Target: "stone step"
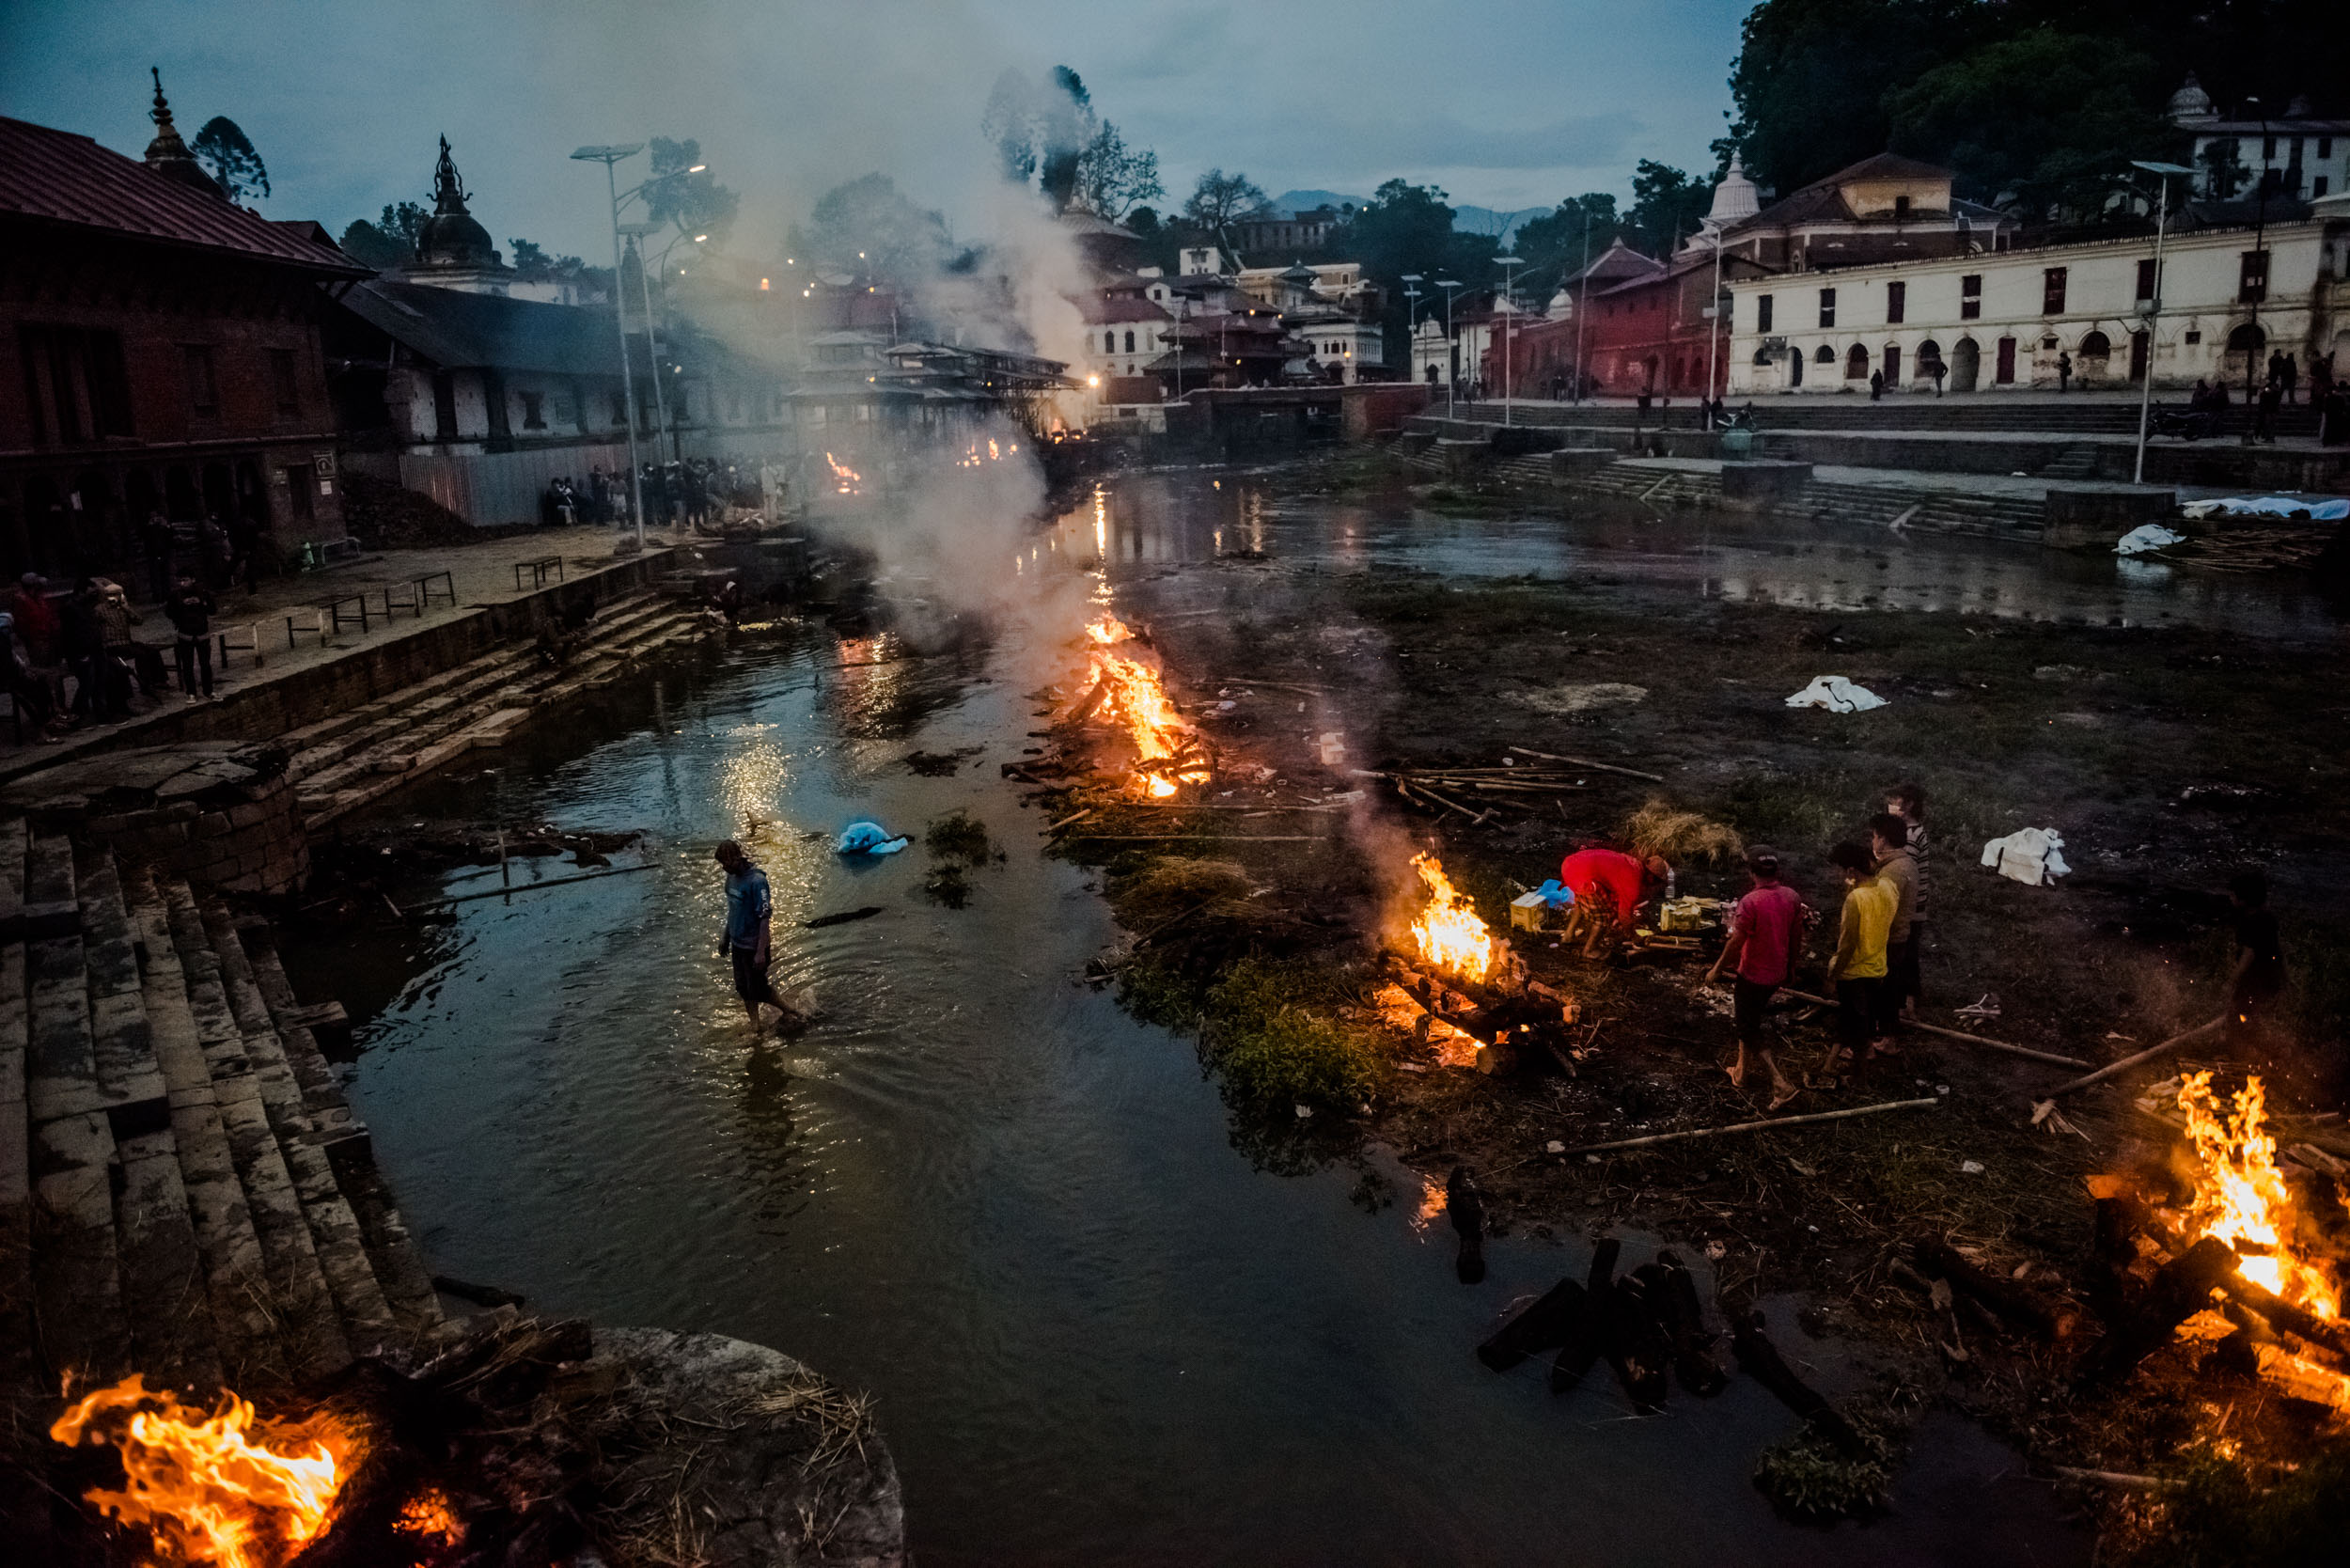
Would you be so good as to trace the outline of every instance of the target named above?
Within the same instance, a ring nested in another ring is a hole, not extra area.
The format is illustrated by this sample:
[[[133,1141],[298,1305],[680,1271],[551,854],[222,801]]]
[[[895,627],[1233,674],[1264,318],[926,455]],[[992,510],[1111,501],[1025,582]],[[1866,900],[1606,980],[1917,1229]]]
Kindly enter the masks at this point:
[[[35,1220],[31,1128],[27,1105],[25,1071],[29,1022],[24,946],[18,940],[0,947],[0,1395],[30,1396],[45,1385],[35,1359],[35,1303],[32,1264]]]
[[[349,1109],[328,1079],[331,1105],[314,1115],[308,1100],[324,1070],[321,1060],[307,1090],[276,1027],[227,906],[210,900],[201,905],[202,922],[216,959],[265,1115],[309,1229],[312,1251],[333,1295],[347,1342],[358,1354],[392,1344],[398,1330],[364,1247],[358,1224],[337,1184],[327,1144],[335,1138],[352,1136]]]
[[[260,1247],[263,1278],[279,1328],[277,1339],[290,1371],[299,1379],[330,1372],[348,1363],[352,1353],[296,1181],[272,1120],[269,1102],[298,1104],[299,1092],[270,1032],[248,1037],[241,1027],[232,991],[195,897],[185,883],[172,879],[160,886],[170,933],[185,975],[187,995],[229,1152]]]
[[[144,996],[157,1059],[169,1095],[179,1167],[210,1304],[216,1346],[228,1387],[243,1389],[288,1383],[293,1374],[272,1321],[263,1253],[234,1162],[164,904],[149,871],[134,867],[123,876],[126,904],[144,950]]]
[[[22,817],[0,821],[0,942],[23,941],[24,935],[26,874],[29,847],[26,825]]]

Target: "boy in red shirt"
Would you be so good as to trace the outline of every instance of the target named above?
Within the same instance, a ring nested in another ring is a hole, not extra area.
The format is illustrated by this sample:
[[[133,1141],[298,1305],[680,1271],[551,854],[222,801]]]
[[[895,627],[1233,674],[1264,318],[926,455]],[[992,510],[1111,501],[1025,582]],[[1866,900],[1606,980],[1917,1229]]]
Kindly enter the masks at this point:
[[[1798,893],[1779,880],[1779,858],[1770,850],[1757,845],[1749,850],[1746,860],[1753,886],[1734,908],[1725,947],[1705,978],[1712,984],[1726,965],[1733,967],[1734,1019],[1739,1056],[1728,1074],[1734,1087],[1744,1088],[1750,1053],[1759,1058],[1771,1076],[1773,1092],[1769,1109],[1779,1109],[1800,1091],[1783,1073],[1764,1040],[1763,1020],[1770,1001],[1790,978],[1810,912]]]

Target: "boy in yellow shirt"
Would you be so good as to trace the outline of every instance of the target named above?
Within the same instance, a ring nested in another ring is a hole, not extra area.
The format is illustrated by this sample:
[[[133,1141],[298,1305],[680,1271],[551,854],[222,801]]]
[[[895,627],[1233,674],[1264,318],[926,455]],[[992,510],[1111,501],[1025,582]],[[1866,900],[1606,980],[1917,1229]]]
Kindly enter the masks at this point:
[[[1856,1062],[1894,1052],[1886,1025],[1884,996],[1888,972],[1888,943],[1899,902],[1898,889],[1876,874],[1873,858],[1865,847],[1848,842],[1836,845],[1828,857],[1842,874],[1848,889],[1841,910],[1837,946],[1830,970],[1839,1008],[1839,1042]]]

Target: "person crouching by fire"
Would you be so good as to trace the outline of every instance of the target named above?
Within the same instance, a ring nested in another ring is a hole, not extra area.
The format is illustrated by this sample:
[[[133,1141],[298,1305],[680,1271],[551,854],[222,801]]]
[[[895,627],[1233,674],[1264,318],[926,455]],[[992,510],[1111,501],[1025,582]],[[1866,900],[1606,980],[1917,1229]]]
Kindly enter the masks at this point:
[[[1559,880],[1574,894],[1575,925],[1569,930],[1588,930],[1585,957],[1596,956],[1605,941],[1637,925],[1640,907],[1659,891],[1669,897],[1674,871],[1663,856],[1652,855],[1644,858],[1599,845],[1588,845],[1564,857]]]
[[[763,1032],[760,1006],[771,1006],[778,1011],[778,1032],[792,1032],[805,1025],[800,1015],[776,994],[769,974],[772,963],[771,929],[772,902],[768,878],[749,859],[738,842],[729,839],[716,847],[714,858],[724,870],[727,912],[719,956],[730,959],[735,989],[747,1010],[755,1039]]]

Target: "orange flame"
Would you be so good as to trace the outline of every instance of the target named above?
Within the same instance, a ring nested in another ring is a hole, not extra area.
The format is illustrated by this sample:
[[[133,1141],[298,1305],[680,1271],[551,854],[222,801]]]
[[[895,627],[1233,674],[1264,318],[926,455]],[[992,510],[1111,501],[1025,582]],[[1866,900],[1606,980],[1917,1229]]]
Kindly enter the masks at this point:
[[[86,1499],[122,1523],[144,1526],[152,1536],[157,1562],[171,1568],[207,1564],[224,1568],[274,1568],[323,1530],[356,1442],[342,1427],[323,1418],[290,1429],[256,1421],[255,1406],[230,1392],[210,1415],[182,1406],[169,1390],[147,1390],[135,1374],[76,1401],[50,1428],[57,1443],[111,1442],[119,1450],[128,1480],[122,1491],[93,1489]]]
[[[408,1534],[435,1537],[451,1545],[462,1541],[464,1530],[446,1494],[437,1489],[430,1489],[407,1501],[394,1523],[394,1529]]]
[[[1101,710],[1126,729],[1136,748],[1139,764],[1136,776],[1148,794],[1156,799],[1174,795],[1181,782],[1204,782],[1211,776],[1204,766],[1195,763],[1152,768],[1152,763],[1170,763],[1189,746],[1193,734],[1166,693],[1154,661],[1146,651],[1120,651],[1135,638],[1131,630],[1105,609],[1086,629],[1092,645],[1089,667],[1095,682],[1105,688]]]
[[[836,460],[831,451],[826,451],[824,457],[836,481],[838,494],[854,495],[857,484],[861,483],[862,476],[851,468]]]
[[[2264,1130],[2264,1087],[2260,1076],[2251,1075],[2229,1104],[2211,1089],[2212,1074],[2207,1070],[2184,1078],[2178,1101],[2201,1166],[2186,1223],[2190,1234],[2210,1235],[2240,1250],[2240,1273],[2287,1301],[2323,1318],[2340,1317],[2340,1294],[2332,1279],[2295,1252],[2295,1210],[2274,1160],[2276,1143]]]
[[[1496,943],[1468,898],[1454,886],[1434,855],[1422,852],[1410,862],[1429,890],[1429,902],[1411,928],[1421,956],[1434,965],[1474,982],[1484,980],[1495,964]]]

